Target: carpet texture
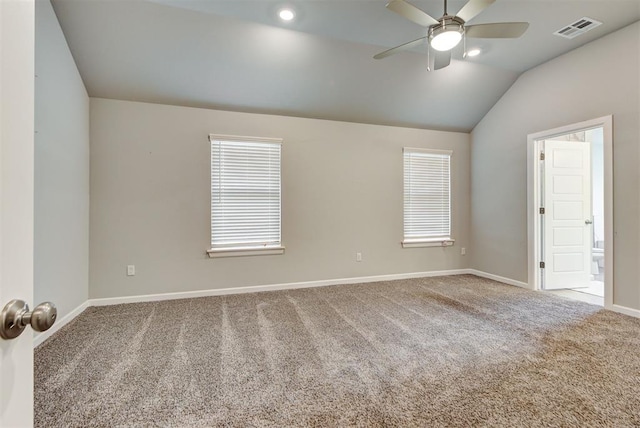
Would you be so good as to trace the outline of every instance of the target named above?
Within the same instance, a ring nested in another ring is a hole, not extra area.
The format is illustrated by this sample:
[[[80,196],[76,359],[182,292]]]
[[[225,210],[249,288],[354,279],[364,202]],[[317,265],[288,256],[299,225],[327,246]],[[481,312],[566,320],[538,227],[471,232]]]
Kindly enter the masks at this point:
[[[568,426],[640,427],[640,320],[546,294],[533,292],[467,275],[316,288],[90,308],[35,350],[35,421],[37,427],[107,427],[150,426],[183,427],[224,426],[353,426]]]

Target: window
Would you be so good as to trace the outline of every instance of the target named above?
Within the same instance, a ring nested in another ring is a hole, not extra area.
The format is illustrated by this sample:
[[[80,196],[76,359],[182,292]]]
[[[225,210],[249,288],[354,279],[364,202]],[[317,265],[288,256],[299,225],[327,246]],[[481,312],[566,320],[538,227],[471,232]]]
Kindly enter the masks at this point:
[[[210,135],[211,149],[211,248],[208,252],[210,257],[239,256],[265,254],[282,254],[284,250],[281,241],[281,139],[221,136]]]
[[[403,247],[431,246],[436,245],[441,246],[454,244],[451,237],[450,180],[450,167],[451,151],[404,148],[403,152],[404,164],[404,232]]]

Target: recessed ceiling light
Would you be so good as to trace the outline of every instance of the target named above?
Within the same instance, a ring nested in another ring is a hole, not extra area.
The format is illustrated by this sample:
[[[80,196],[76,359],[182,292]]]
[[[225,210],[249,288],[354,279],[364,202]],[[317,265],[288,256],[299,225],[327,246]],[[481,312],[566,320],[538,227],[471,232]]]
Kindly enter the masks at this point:
[[[467,56],[472,57],[478,56],[481,52],[481,50],[477,48],[473,48],[475,49],[472,49],[467,52]]]
[[[291,21],[295,17],[295,13],[290,9],[281,9],[278,14],[280,18],[284,21]]]

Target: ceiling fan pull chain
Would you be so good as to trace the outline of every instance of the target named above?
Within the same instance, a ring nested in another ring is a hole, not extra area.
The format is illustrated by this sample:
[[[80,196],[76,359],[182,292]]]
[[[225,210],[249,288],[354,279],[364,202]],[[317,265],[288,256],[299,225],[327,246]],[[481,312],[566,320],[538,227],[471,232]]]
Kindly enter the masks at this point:
[[[466,31],[463,30],[463,58],[464,60],[467,56],[466,41]]]

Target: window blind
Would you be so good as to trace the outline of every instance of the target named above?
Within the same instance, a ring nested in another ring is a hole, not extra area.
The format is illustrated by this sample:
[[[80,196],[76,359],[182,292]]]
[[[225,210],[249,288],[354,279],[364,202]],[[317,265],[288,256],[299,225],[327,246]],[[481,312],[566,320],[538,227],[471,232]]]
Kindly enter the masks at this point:
[[[277,247],[281,245],[281,142],[258,141],[254,139],[247,141],[210,138],[211,142],[211,242],[212,248],[254,248]]]
[[[442,239],[450,239],[450,225],[451,221],[450,206],[450,160],[452,152],[448,151],[413,149],[405,148],[403,153],[404,163],[404,242],[417,242]]]

